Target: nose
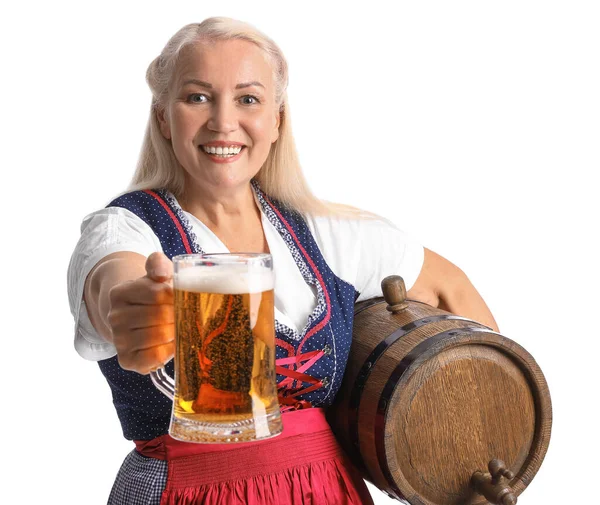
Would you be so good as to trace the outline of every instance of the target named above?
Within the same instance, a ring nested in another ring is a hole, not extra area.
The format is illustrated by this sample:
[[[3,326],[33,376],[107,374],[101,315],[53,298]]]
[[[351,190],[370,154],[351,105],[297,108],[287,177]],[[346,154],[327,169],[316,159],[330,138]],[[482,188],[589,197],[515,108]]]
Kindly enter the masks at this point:
[[[239,121],[238,118],[238,112],[235,104],[228,100],[223,99],[219,100],[216,100],[211,110],[211,115],[207,123],[207,127],[212,131],[226,133],[237,130]]]

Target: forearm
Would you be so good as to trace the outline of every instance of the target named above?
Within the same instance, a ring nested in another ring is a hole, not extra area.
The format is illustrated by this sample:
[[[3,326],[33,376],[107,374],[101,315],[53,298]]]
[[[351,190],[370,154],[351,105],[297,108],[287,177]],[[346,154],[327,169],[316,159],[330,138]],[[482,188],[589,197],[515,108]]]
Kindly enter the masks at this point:
[[[425,248],[424,263],[421,271],[415,283],[407,294],[409,298],[420,301],[441,309],[479,322],[499,332],[498,327],[488,307],[464,272],[458,267],[433,251]]]
[[[110,290],[118,284],[141,277],[145,275],[145,257],[139,254],[130,252],[118,252],[108,256],[98,263],[90,272],[86,280],[84,291],[84,299],[90,321],[100,336],[109,342],[113,341],[112,331],[108,322],[108,317],[110,310]]]
[[[447,289],[442,289],[438,294],[438,307],[444,310],[473,320],[481,323],[489,327],[498,332],[499,328],[490,310],[485,302],[465,274],[461,272],[460,274],[462,278],[456,282],[449,284]]]

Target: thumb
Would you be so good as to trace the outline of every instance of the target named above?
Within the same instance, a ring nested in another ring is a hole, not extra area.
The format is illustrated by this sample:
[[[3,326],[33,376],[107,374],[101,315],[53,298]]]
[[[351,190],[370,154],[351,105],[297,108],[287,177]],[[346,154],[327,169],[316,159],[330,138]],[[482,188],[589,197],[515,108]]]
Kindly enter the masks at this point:
[[[147,259],[145,266],[147,277],[157,282],[163,282],[171,280],[173,276],[173,265],[171,260],[164,254],[160,252],[153,252]]]

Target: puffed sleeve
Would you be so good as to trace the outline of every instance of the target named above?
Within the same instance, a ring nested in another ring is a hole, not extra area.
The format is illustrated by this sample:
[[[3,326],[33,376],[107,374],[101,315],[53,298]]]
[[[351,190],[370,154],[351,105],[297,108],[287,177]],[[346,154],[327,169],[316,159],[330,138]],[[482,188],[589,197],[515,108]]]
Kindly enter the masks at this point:
[[[81,227],[81,235],[70,260],[67,274],[68,294],[70,309],[75,321],[75,349],[83,358],[96,361],[108,358],[116,354],[114,346],[97,333],[90,321],[83,298],[84,284],[90,271],[104,257],[115,252],[128,251],[147,256],[156,251],[162,251],[159,239],[144,221],[127,209],[112,207],[91,213],[84,218]]]
[[[327,216],[312,217],[306,216],[307,222],[329,266],[337,276],[353,285],[360,294],[357,302],[382,295],[381,282],[388,275],[399,275],[403,277],[407,291],[413,286],[422,268],[424,259],[424,247],[412,237],[384,218],[370,219],[352,219]]]

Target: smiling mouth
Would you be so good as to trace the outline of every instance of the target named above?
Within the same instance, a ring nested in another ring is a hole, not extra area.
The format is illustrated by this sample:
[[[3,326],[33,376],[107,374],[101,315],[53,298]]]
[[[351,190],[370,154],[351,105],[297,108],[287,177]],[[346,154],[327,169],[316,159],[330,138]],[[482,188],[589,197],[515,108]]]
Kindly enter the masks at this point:
[[[210,156],[223,159],[232,158],[238,156],[246,146],[215,147],[207,147],[202,145],[198,147],[206,154]]]

